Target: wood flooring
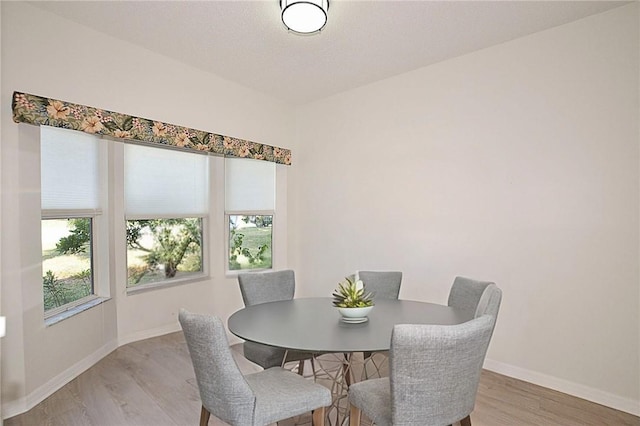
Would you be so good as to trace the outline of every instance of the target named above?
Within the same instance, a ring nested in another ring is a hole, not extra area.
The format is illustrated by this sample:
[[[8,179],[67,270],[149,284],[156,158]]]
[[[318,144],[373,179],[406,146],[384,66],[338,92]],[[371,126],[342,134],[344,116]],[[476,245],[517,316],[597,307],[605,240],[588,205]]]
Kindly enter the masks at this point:
[[[45,400],[29,411],[4,421],[4,426],[143,426],[198,425],[201,405],[193,370],[183,335],[179,332],[129,344],[119,348]],[[593,403],[488,371],[483,371],[474,412],[470,415],[473,426],[640,426],[640,418]],[[239,345],[232,351],[243,373],[259,371],[259,367],[244,359]],[[212,416],[208,426],[226,425]],[[293,419],[279,424],[294,424]],[[306,422],[304,418],[295,420]]]

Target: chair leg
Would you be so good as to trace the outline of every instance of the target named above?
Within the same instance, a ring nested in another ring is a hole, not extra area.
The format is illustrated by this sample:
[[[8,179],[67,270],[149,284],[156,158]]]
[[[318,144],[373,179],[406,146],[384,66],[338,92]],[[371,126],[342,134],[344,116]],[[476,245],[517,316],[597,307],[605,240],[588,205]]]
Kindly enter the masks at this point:
[[[316,371],[315,366],[314,357],[313,355],[310,359],[311,365],[314,381],[315,382],[317,378],[316,375]]]
[[[325,407],[321,407],[314,410],[313,409],[312,418],[312,426],[324,426],[325,420]]]
[[[471,426],[470,414],[460,421],[461,426]]]
[[[300,360],[299,362],[298,369],[298,374],[301,376],[305,375],[304,374],[304,370],[305,362],[304,360]]]
[[[210,412],[203,406],[202,405],[200,420],[200,426],[207,426],[209,422],[210,416]]]
[[[351,387],[352,382],[351,363],[351,354],[349,353],[344,353],[343,371],[343,375],[348,388],[350,385]]]
[[[372,358],[373,354],[372,352],[363,352],[363,368],[365,377],[365,381],[369,379],[368,375],[367,366],[367,361],[370,360],[373,362]]]
[[[361,410],[357,407],[351,404],[350,407],[349,426],[360,426],[361,416]]]

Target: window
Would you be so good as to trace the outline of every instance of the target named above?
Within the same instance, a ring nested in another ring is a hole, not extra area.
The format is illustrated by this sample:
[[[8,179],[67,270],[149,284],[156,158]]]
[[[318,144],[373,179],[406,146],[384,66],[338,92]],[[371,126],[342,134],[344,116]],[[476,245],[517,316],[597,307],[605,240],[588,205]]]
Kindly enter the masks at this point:
[[[45,312],[74,302],[94,294],[93,285],[92,258],[92,218],[42,219],[42,226],[43,287]]]
[[[95,298],[95,229],[101,215],[101,199],[100,182],[101,166],[99,154],[99,138],[80,132],[63,129],[41,126],[41,150],[42,264],[44,311],[47,318],[72,308]]]
[[[268,269],[272,268],[272,229],[273,215],[244,215],[228,214],[229,236],[229,251],[228,270],[251,269]]]
[[[227,158],[225,162],[225,202],[227,229],[228,234],[227,243],[228,251],[227,270],[266,269],[271,269],[273,264],[272,260],[273,244],[273,224],[275,205],[275,163],[256,160]]]
[[[125,147],[125,200],[128,288],[139,288],[205,275],[203,238],[208,212],[208,159],[206,155],[128,144]]]
[[[202,263],[202,218],[173,218],[169,219],[157,219],[127,220],[126,228],[127,236],[127,283],[128,287],[180,278],[187,278],[194,275],[201,275],[203,270]]]

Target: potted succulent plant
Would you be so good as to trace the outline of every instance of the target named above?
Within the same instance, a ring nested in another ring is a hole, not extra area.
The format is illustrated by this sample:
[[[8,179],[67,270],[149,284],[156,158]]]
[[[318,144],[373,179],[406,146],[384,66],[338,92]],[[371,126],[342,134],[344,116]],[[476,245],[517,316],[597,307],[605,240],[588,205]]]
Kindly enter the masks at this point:
[[[355,278],[355,276],[349,276],[339,283],[337,288],[333,291],[333,305],[337,307],[344,320],[348,322],[365,322],[368,314],[374,306],[372,293],[366,291],[365,287],[362,281]]]

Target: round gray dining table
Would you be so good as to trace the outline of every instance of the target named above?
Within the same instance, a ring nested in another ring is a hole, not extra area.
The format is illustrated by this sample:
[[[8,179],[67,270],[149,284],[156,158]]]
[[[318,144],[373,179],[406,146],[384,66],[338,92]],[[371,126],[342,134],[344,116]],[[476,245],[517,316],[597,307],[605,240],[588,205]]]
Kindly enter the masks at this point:
[[[454,325],[468,321],[473,318],[473,313],[441,305],[423,302],[403,300],[377,300],[373,309],[369,314],[367,322],[356,324],[343,323],[337,308],[333,307],[331,298],[297,298],[290,300],[272,302],[245,307],[231,315],[228,321],[229,331],[242,339],[286,349],[317,353],[326,353],[373,352],[389,350],[392,329],[395,324],[417,324]]]

